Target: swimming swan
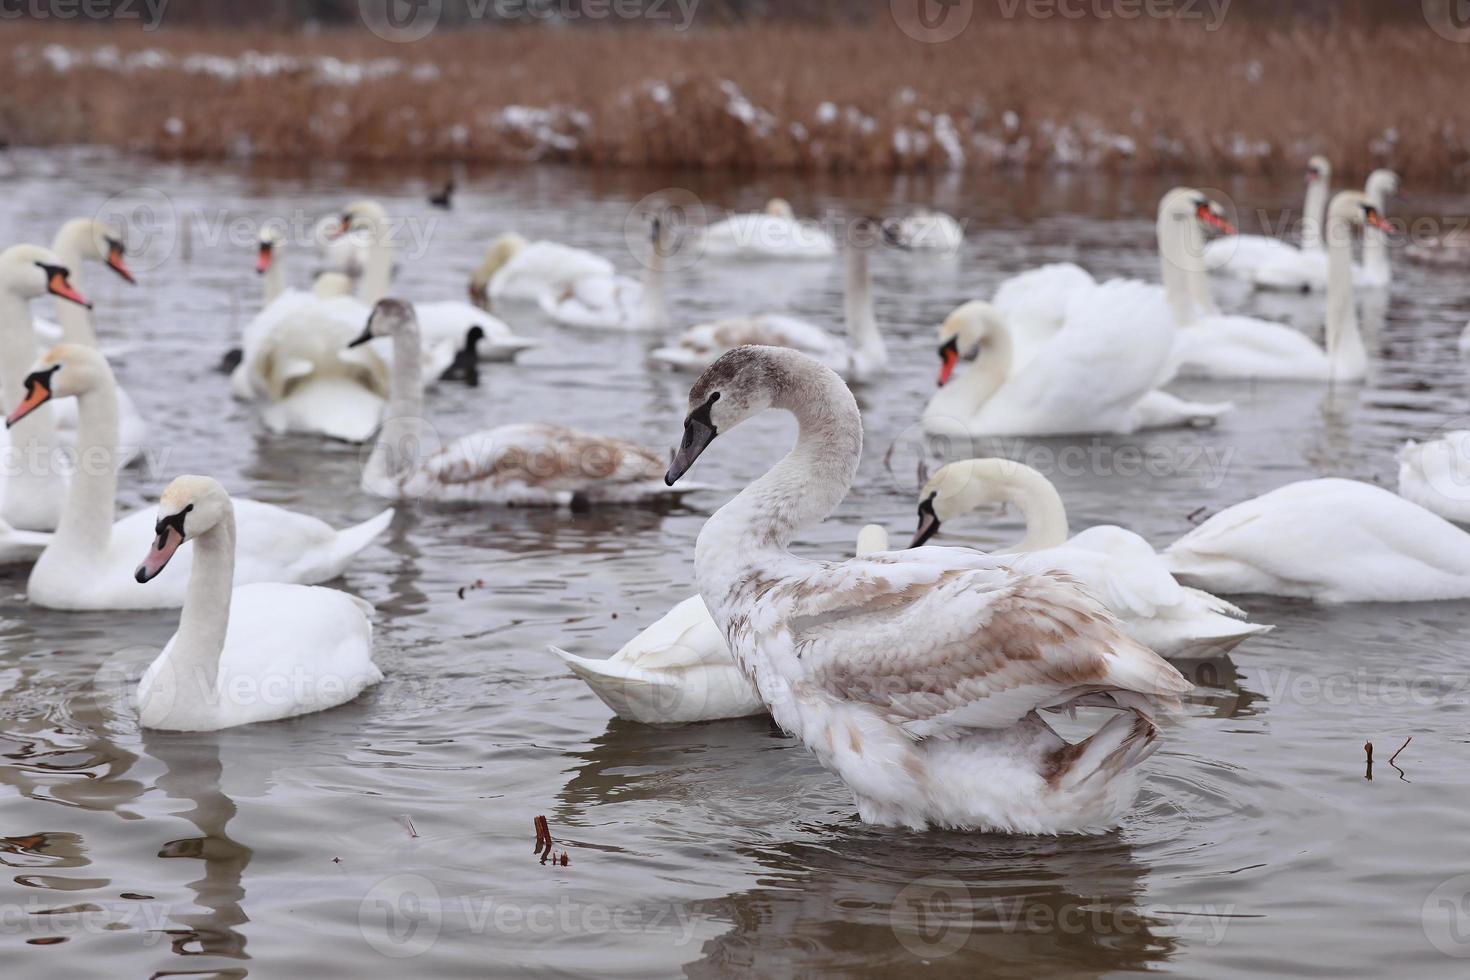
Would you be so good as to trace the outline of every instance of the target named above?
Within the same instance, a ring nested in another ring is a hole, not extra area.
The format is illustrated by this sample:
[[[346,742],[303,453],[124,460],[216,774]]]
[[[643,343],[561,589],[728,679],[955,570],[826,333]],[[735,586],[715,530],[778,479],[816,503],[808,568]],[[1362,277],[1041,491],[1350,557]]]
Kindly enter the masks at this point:
[[[795,534],[828,516],[847,494],[861,456],[862,426],[856,402],[836,373],[797,351],[746,346],[727,353],[699,378],[691,392],[684,434],[666,478],[671,485],[685,474],[716,437],[768,408],[792,412],[800,428],[793,452],[708,519],[695,548],[696,582],[735,659],[781,727],[797,737],[849,787],[863,821],[921,829],[930,826],[1041,834],[1100,832],[1117,825],[1131,806],[1142,777],[1138,764],[1158,746],[1151,711],[1191,688],[1173,667],[1119,631],[1115,619],[1076,585],[1027,557],[992,558],[969,550],[928,547],[834,562],[799,559],[787,550]],[[1121,712],[1088,740],[1070,746],[1044,722],[1039,712],[1092,704]]]
[[[180,476],[164,490],[149,534],[133,527],[140,541],[153,539],[133,577],[135,590],[159,577],[186,542],[192,542],[193,559],[177,631],[142,676],[135,696],[142,728],[175,731],[212,731],[317,712],[351,701],[384,676],[373,662],[371,605],[336,589],[265,582],[234,587],[236,519],[231,499],[219,482],[203,476]]]
[[[831,235],[815,223],[797,219],[790,204],[780,197],[770,200],[762,213],[736,214],[703,229],[703,253],[714,258],[776,259],[827,259],[836,255],[837,247]]]

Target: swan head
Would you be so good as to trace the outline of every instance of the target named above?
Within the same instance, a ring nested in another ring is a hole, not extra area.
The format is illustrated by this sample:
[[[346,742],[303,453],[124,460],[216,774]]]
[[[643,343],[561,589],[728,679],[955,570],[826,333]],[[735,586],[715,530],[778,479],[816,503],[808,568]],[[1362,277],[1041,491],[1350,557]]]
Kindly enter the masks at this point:
[[[257,254],[256,273],[263,275],[269,271],[284,243],[285,237],[284,233],[273,224],[266,224],[260,231],[257,241]]]
[[[71,271],[52,250],[32,245],[15,245],[0,253],[0,287],[24,299],[31,299],[50,294],[91,309],[91,303],[69,283]]]
[[[102,262],[115,273],[129,283],[137,282],[125,262],[126,247],[120,232],[111,225],[93,218],[76,218],[66,222],[58,232],[53,245],[56,252],[76,259]]]
[[[852,223],[846,244],[850,248],[865,250],[872,250],[881,246],[887,246],[907,251],[912,249],[912,244],[902,233],[898,221],[885,221],[879,217],[864,216],[858,218]]]
[[[779,408],[795,411],[808,409],[813,399],[822,397],[824,383],[848,391],[836,373],[809,356],[788,348],[748,345],[729,350],[709,366],[691,388],[682,440],[674,452],[665,480],[670,487],[681,478],[719,434],[768,409]]]
[[[1392,233],[1392,227],[1366,193],[1355,191],[1342,191],[1333,197],[1328,210],[1329,224],[1339,227],[1354,228],[1372,227],[1387,233]]]
[[[339,217],[334,233],[328,236],[333,239],[350,234],[366,235],[371,240],[377,240],[388,231],[389,221],[386,209],[379,202],[369,199],[364,199],[352,203],[345,208]]]
[[[1228,219],[1224,207],[1203,192],[1194,188],[1180,187],[1167,192],[1160,201],[1159,216],[1163,219],[1185,221],[1197,221],[1201,227],[1214,230],[1226,235],[1236,234],[1236,229]]]
[[[1042,473],[1022,463],[1002,458],[981,458],[956,462],[944,466],[928,480],[919,492],[918,521],[910,547],[920,547],[937,534],[944,523],[988,506],[1001,505],[1020,498],[1041,499],[1060,510],[1061,526],[1055,539],[1035,542],[1039,546],[1050,546],[1062,543],[1066,538],[1064,510],[1054,487]]]
[[[362,334],[348,344],[349,347],[356,347],[369,342],[378,337],[390,337],[411,329],[417,333],[417,323],[415,311],[411,304],[397,299],[386,298],[379,301],[371,312]]]
[[[1382,208],[1387,198],[1399,192],[1401,184],[1400,177],[1393,170],[1381,168],[1373,171],[1369,176],[1365,185],[1365,191],[1378,208]]]
[[[795,214],[789,202],[783,198],[772,198],[765,206],[764,213],[768,216],[789,221],[797,220]]]
[[[1308,183],[1321,183],[1325,185],[1331,182],[1332,168],[1330,161],[1324,155],[1314,155],[1309,159],[1305,172],[1305,177]]]
[[[100,388],[115,383],[112,372],[104,356],[95,349],[84,345],[61,344],[46,352],[31,368],[24,381],[25,394],[20,404],[15,406],[7,418],[7,427],[13,426],[46,403],[56,398],[80,397]]]
[[[951,380],[956,366],[961,358],[974,356],[986,340],[1005,328],[1004,315],[995,307],[986,301],[972,301],[962,305],[950,314],[941,325],[938,332],[940,366],[938,385],[942,387]]]
[[[481,262],[472,275],[470,283],[471,297],[483,295],[490,281],[498,271],[530,245],[526,238],[515,232],[506,232],[496,237],[490,244]]]
[[[182,544],[212,529],[232,515],[232,506],[228,493],[216,480],[206,476],[184,475],[173,480],[161,495],[153,540],[144,559],[135,572],[136,582],[146,583],[160,574]]]

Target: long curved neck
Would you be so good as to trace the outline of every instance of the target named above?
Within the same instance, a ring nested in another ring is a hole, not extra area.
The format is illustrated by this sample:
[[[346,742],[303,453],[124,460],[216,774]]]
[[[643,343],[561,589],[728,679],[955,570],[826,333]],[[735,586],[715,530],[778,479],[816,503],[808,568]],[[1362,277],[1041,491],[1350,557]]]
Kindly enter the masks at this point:
[[[664,329],[669,321],[667,308],[666,281],[667,273],[663,242],[655,242],[652,248],[643,274],[640,316],[644,327],[650,329]]]
[[[1328,229],[1327,243],[1328,259],[1328,274],[1326,344],[1329,362],[1333,376],[1359,377],[1366,366],[1366,354],[1359,327],[1353,293],[1351,235],[1349,223],[1341,219],[1333,219]]]
[[[1364,270],[1370,283],[1380,285],[1388,283],[1392,277],[1387,235],[1376,227],[1369,225],[1363,229],[1362,261]],[[1370,202],[1381,215],[1385,213],[1385,194],[1370,180],[1368,193]]]
[[[78,304],[58,298],[55,302],[55,311],[63,342],[87,346],[95,349],[98,345],[90,311]],[[79,291],[85,293],[84,261],[81,244],[77,239],[77,233],[67,225],[59,232],[52,249],[70,271],[69,283]]]
[[[56,457],[57,437],[52,407],[44,405],[9,430],[11,452],[17,454],[5,479],[7,489],[2,517],[19,528],[51,530],[56,519],[57,505],[65,491]],[[19,404],[25,395],[24,378],[39,354],[29,305],[24,298],[8,290],[0,290],[0,394],[7,412]]]
[[[850,343],[854,351],[882,355],[885,349],[874,311],[869,254],[867,248],[857,245],[849,245],[846,250],[846,277],[844,287],[845,323]]]
[[[1026,531],[1024,538],[1012,548],[1000,550],[1008,552],[1027,552],[1056,547],[1065,543],[1069,533],[1068,522],[1064,503],[1054,486],[1044,477],[1033,471],[1008,466],[1009,473],[996,484],[997,495],[1001,500],[1016,507],[1025,521]]]
[[[861,458],[863,431],[857,404],[848,388],[831,372],[810,363],[790,365],[793,375],[782,388],[784,395],[772,406],[793,413],[800,427],[795,446],[787,456],[713,515],[699,535],[695,556],[696,572],[701,591],[706,597],[727,595],[732,570],[745,569],[765,558],[784,555],[796,531],[827,518],[847,495]]]
[[[1187,217],[1166,211],[1159,216],[1156,232],[1161,265],[1161,273],[1166,299],[1177,326],[1187,326],[1199,317],[1217,313],[1203,259],[1204,244],[1203,235],[1192,215]]]
[[[952,411],[963,417],[969,417],[979,411],[1009,379],[1013,360],[1013,343],[1008,326],[997,316],[989,322],[984,341],[979,354],[970,366],[941,389],[935,401],[947,411]]]
[[[1308,182],[1304,206],[1302,233],[1302,249],[1319,249],[1323,247],[1323,239],[1328,203],[1330,177],[1324,174]]]
[[[375,224],[359,289],[359,298],[369,306],[374,306],[380,300],[387,296],[390,290],[394,254],[390,231],[385,227]]]
[[[70,486],[52,547],[76,553],[100,556],[109,547],[115,512],[119,434],[118,403],[115,384],[105,383],[78,397],[77,463],[73,470]]]
[[[171,678],[184,687],[178,694],[197,705],[221,696],[215,692],[218,670],[228,630],[234,575],[236,531],[233,506],[228,503],[224,517],[213,527],[193,539],[194,556],[189,580],[171,655]]]
[[[393,360],[389,384],[389,402],[377,439],[364,471],[364,482],[371,486],[385,480],[390,482],[402,480],[415,470],[420,460],[420,441],[424,408],[420,332],[416,323],[405,321],[392,333]]]

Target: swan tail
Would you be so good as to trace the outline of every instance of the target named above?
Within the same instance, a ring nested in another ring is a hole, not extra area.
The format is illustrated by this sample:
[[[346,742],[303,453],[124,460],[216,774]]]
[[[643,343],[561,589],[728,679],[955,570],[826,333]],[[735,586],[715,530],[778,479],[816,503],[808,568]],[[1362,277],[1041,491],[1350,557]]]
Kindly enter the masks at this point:
[[[354,557],[366,548],[387,529],[395,514],[394,508],[388,508],[369,520],[342,530],[338,533],[334,542],[329,563],[339,574]]]
[[[665,347],[654,350],[650,355],[650,359],[679,371],[701,371],[708,367],[709,361],[706,356],[686,349],[671,347]]]
[[[522,352],[539,346],[537,341],[518,337],[511,337],[503,339],[489,340],[481,343],[478,348],[479,360],[483,362],[505,362],[515,360]]]
[[[1154,753],[1160,746],[1157,729],[1149,718],[1135,711],[1114,716],[1090,737],[1080,742],[1064,746],[1052,754],[1050,780],[1060,792],[1076,792],[1083,789],[1105,789],[1119,777],[1128,773]],[[1125,794],[1130,800],[1134,792],[1130,790]]]

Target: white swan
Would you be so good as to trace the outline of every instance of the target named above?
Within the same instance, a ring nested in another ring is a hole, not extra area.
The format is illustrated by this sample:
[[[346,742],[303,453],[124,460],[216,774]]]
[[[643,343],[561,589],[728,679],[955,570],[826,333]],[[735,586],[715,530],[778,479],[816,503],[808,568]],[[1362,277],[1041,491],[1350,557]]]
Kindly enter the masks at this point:
[[[537,345],[535,341],[517,335],[505,322],[472,304],[457,300],[414,303],[424,345],[424,364],[434,364],[435,350],[448,349],[452,358],[469,349],[479,361],[495,362],[511,361],[522,352]],[[365,319],[377,302],[388,295],[394,263],[393,229],[386,210],[376,201],[364,200],[349,205],[341,215],[340,232],[345,236],[365,238],[366,258],[357,296],[363,302],[359,322]],[[443,371],[434,371],[435,378]]]
[[[170,483],[160,499],[156,521],[146,535],[140,522],[132,547],[151,537],[153,542],[134,574],[134,590],[161,574],[185,542],[192,542],[194,556],[177,632],[142,676],[135,696],[142,728],[176,731],[210,731],[313,713],[346,703],[383,678],[373,660],[371,606],[359,598],[332,589],[280,583],[233,585],[236,561],[236,514],[229,495],[213,478],[183,475]]]
[[[902,240],[907,248],[918,251],[932,251],[953,255],[963,246],[964,232],[962,226],[950,215],[925,208],[916,211],[896,221],[895,225],[898,238]]]
[[[1451,430],[1443,433],[1440,437],[1423,443],[1408,441],[1399,453],[1398,494],[1448,520],[1470,525],[1470,430]]]
[[[1351,238],[1354,227],[1389,227],[1363,193],[1345,190],[1334,197],[1328,214],[1327,249],[1330,272],[1327,296],[1326,351],[1291,327],[1255,318],[1199,311],[1213,309],[1208,284],[1198,259],[1199,222],[1218,207],[1197,191],[1182,188],[1169,192],[1161,202],[1158,229],[1165,291],[1183,325],[1177,343],[1180,376],[1272,380],[1356,381],[1366,377],[1368,360],[1359,329],[1351,278]]]
[[[1045,476],[1025,464],[994,458],[951,463],[938,471],[920,491],[919,522],[911,547],[921,546],[951,520],[988,504],[1014,504],[1025,519],[1026,537],[1013,547],[986,549],[996,554],[1031,553],[1046,566],[1071,575],[1119,619],[1123,632],[1166,658],[1222,655],[1245,640],[1269,632],[1272,628],[1245,622],[1245,612],[1210,594],[1178,585],[1152,547],[1139,535],[1115,525],[1093,526],[1069,538],[1067,516],[1061,497]]]
[[[1111,281],[1070,300],[1064,326],[1024,366],[1015,369],[1008,321],[993,305],[977,300],[959,307],[940,327],[940,389],[924,409],[922,424],[927,433],[944,436],[1051,435],[1114,432],[1211,423],[1232,406],[1187,403],[1156,389],[1172,376],[1174,328],[1160,293],[1146,284],[1131,281]],[[961,357],[979,349],[975,362],[952,382],[951,377]]]
[[[728,318],[691,327],[669,344],[652,352],[651,358],[676,370],[692,372],[702,371],[728,350],[745,345],[788,347],[810,355],[848,379],[860,383],[870,381],[886,371],[889,357],[874,313],[869,253],[880,244],[902,246],[891,231],[872,219],[862,219],[854,225],[854,232],[845,249],[844,311],[847,336],[844,340],[809,322],[791,316],[772,314]]]
[[[1328,478],[1293,483],[1221,511],[1162,552],[1171,572],[1182,582],[1223,594],[1266,594],[1309,599],[1324,603],[1372,601],[1403,602],[1470,597],[1470,535],[1426,509],[1378,486],[1351,480]]]
[[[1363,231],[1363,256],[1361,270],[1356,270],[1355,283],[1370,288],[1385,289],[1392,283],[1392,267],[1389,252],[1387,233],[1381,228],[1370,224]],[[1398,193],[1400,186],[1400,179],[1394,171],[1380,168],[1373,171],[1366,180],[1364,193],[1380,215],[1387,215],[1388,198]]]
[[[672,483],[681,477],[716,437],[768,408],[796,416],[800,432],[792,453],[711,517],[699,535],[694,560],[699,590],[739,664],[780,726],[797,737],[850,788],[863,821],[919,828],[934,826],[1030,833],[1100,832],[1117,824],[1130,807],[1142,777],[1136,765],[1158,745],[1149,715],[1155,700],[1173,699],[1191,687],[1173,667],[1120,632],[1112,616],[1069,580],[1048,574],[1029,557],[997,559],[964,549],[923,548],[834,562],[799,559],[787,550],[796,533],[829,515],[847,494],[861,456],[862,426],[856,403],[838,375],[797,351],[754,347],[730,351],[700,377],[691,391],[684,435],[666,478]],[[1088,740],[1069,746],[1038,714],[1084,704],[1122,711]]]
[[[151,525],[150,513],[141,509],[114,522],[117,468],[112,462],[117,436],[116,388],[109,365],[98,351],[78,345],[58,345],[37,362],[25,381],[26,395],[6,420],[12,426],[55,397],[76,397],[79,402],[79,465],[72,477],[58,529],[32,569],[26,588],[30,603],[50,608],[76,610],[161,608],[180,605],[185,597],[189,561],[181,561],[151,590],[139,590],[133,580],[133,547]],[[392,518],[391,508],[364,523],[338,532],[322,521],[274,506],[243,499],[235,501],[240,537],[238,572],[241,580],[309,583],[329,580],[341,574],[352,558],[382,533]]]
[[[38,353],[29,300],[49,294],[86,307],[88,301],[69,284],[70,272],[52,250],[30,245],[17,245],[0,252],[0,397],[5,405],[17,405],[26,396],[25,378]],[[7,463],[0,520],[18,530],[47,531],[55,529],[60,519],[66,484],[60,451],[63,447],[52,408],[43,408],[9,431],[6,449]]]
[[[492,241],[470,280],[469,292],[472,301],[492,304],[498,301],[517,301],[535,303],[546,293],[555,292],[580,279],[614,276],[616,270],[610,261],[586,250],[548,241],[530,242],[517,233],[507,232]]]
[[[603,275],[579,278],[560,288],[543,293],[539,301],[543,312],[559,323],[575,327],[623,330],[662,330],[668,325],[665,279],[665,265],[672,241],[661,215],[652,217],[649,252],[641,281],[620,275]]]
[[[1260,289],[1294,291],[1325,289],[1327,266],[1322,244],[1333,168],[1324,156],[1311,157],[1306,170],[1306,195],[1302,219],[1301,244],[1300,248],[1270,236],[1236,234],[1214,240],[1205,247],[1204,258],[1207,267],[1227,277],[1248,282]]]
[[[53,241],[52,249],[70,272],[69,282],[74,289],[85,293],[85,262],[92,261],[102,263],[129,284],[137,283],[125,261],[126,249],[119,233],[108,225],[92,218],[76,218],[64,222]],[[81,344],[102,350],[94,328],[91,309],[59,297],[56,304],[57,325],[41,320],[36,321],[37,340],[47,348],[61,342]],[[122,466],[138,458],[147,441],[147,427],[126,390],[119,387],[120,443],[124,453]],[[63,443],[73,445],[76,439],[77,422],[74,403],[67,402],[53,407],[57,428]],[[106,356],[115,357],[118,351],[128,349],[126,345],[113,345],[106,350]]]
[[[356,345],[377,337],[391,337],[394,350],[390,404],[372,453],[364,467],[362,485],[368,492],[387,498],[518,506],[571,506],[669,501],[680,495],[660,482],[662,464],[658,452],[625,440],[588,434],[562,426],[538,423],[506,425],[466,435],[435,452],[426,444],[438,438],[425,420],[418,375],[419,339],[413,306],[389,298],[378,303]]]
[[[831,235],[814,222],[798,220],[789,202],[778,197],[769,201],[762,213],[736,214],[703,230],[703,254],[716,258],[773,259],[826,259],[835,256],[838,247]]]

